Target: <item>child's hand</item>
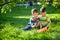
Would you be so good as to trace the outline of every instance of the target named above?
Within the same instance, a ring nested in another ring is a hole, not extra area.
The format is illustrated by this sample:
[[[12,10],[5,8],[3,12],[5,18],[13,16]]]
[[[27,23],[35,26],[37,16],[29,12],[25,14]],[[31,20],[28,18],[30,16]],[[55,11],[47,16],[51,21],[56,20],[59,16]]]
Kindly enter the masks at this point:
[[[35,26],[32,26],[33,29]]]
[[[36,26],[36,23],[35,25],[30,26],[33,28],[37,27]]]

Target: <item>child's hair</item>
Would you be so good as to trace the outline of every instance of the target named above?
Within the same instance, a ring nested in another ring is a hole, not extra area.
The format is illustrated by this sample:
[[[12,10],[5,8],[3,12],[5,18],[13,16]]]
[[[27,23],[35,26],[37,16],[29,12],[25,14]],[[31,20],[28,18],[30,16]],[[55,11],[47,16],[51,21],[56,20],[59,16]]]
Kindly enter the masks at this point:
[[[34,10],[33,8],[31,12],[33,13],[31,14],[38,13],[38,10],[34,8]]]
[[[40,10],[40,12],[46,12],[46,7],[42,7]]]

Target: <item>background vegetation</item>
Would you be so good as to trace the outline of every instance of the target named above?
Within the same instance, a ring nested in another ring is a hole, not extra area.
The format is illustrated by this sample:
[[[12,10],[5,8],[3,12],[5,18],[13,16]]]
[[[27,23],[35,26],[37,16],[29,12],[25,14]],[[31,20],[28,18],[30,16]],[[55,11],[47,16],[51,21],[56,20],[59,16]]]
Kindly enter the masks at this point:
[[[50,30],[50,32],[46,32],[38,33],[35,31],[38,29],[34,29],[27,31],[20,30],[20,29],[25,27],[26,26],[28,22],[30,17],[31,17],[31,11],[32,7],[30,5],[26,10],[25,6],[17,6],[15,5],[19,2],[20,4],[21,2],[25,4],[25,0],[0,0],[0,40],[60,40],[60,2],[59,4],[60,0],[52,0],[54,1],[50,0],[51,1],[48,0],[45,1],[41,0],[33,0],[31,1],[37,2],[38,2],[38,1],[42,3],[43,4],[39,6],[40,5],[34,5],[33,7],[38,9],[39,11],[42,5],[44,5],[45,5],[46,1],[47,1],[51,2],[49,4],[49,5],[46,4],[47,17],[48,16],[49,16],[51,20],[52,24],[51,22],[51,25],[50,25],[48,30]],[[11,8],[11,13],[10,11]]]

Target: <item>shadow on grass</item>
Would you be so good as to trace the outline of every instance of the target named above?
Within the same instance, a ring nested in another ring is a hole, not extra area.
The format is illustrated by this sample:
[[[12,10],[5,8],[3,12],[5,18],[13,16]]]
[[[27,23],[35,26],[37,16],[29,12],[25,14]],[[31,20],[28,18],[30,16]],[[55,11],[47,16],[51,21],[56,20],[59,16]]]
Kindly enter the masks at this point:
[[[9,21],[10,25],[12,25],[12,26],[16,26],[16,27],[25,27],[29,21],[29,19],[26,18],[13,18],[13,17],[5,17],[5,19],[1,19],[0,21],[2,22],[1,24],[3,24],[3,23],[5,24],[5,23],[8,23]],[[4,23],[4,22],[6,22]]]
[[[60,23],[60,19],[57,19],[51,18],[51,22],[54,22],[52,23],[57,24],[59,21]]]

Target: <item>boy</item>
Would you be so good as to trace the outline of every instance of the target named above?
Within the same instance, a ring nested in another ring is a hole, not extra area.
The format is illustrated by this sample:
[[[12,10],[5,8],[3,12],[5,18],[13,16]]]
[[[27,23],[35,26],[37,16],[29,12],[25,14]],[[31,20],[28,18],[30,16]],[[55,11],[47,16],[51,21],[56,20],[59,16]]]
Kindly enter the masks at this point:
[[[46,31],[49,26],[51,22],[50,20],[46,15],[46,9],[47,8],[43,7],[40,9],[40,17],[39,15],[40,19],[40,29],[36,31],[38,32],[41,32]]]
[[[24,30],[29,30],[36,27],[36,26],[39,21],[38,14],[38,10],[36,9],[32,9],[32,18],[30,18],[30,20],[28,24],[25,28],[22,29]]]

